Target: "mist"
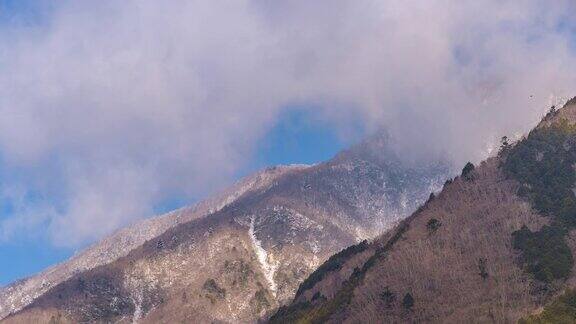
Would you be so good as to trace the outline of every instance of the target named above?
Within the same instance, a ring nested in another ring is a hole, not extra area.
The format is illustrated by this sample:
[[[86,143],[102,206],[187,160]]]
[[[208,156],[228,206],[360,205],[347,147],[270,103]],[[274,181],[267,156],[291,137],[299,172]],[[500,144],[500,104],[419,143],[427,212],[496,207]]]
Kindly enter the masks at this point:
[[[16,236],[45,235],[55,246],[78,246],[95,240],[124,225],[153,214],[156,206],[176,195],[195,200],[223,187],[254,161],[258,143],[290,107],[308,107],[345,136],[351,120],[360,120],[367,132],[385,128],[398,151],[409,160],[423,161],[441,155],[457,166],[488,157],[498,145],[500,136],[516,137],[533,127],[551,105],[556,105],[576,94],[575,22],[568,14],[576,11],[573,1],[502,1],[395,1],[391,0],[275,1],[256,0],[202,1],[103,0],[39,2],[50,10],[30,22],[18,18],[0,24],[0,199],[10,205],[13,213],[0,221],[0,242]]]

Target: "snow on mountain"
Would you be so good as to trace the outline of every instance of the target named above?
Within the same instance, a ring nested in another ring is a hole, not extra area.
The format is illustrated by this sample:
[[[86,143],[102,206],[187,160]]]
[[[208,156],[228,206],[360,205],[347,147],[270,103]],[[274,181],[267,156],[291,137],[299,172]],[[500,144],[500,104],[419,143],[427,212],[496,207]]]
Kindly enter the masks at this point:
[[[406,217],[439,188],[450,173],[449,165],[441,161],[428,161],[421,163],[406,163],[387,146],[387,139],[379,135],[339,154],[330,161],[311,166],[298,166],[270,168],[244,180],[222,194],[197,206],[168,214],[120,231],[67,262],[41,274],[8,287],[3,293],[2,314],[14,313],[7,322],[37,318],[58,318],[64,321],[123,321],[155,322],[194,321],[252,322],[264,317],[292,299],[300,283],[326,259],[346,246],[374,237]]]

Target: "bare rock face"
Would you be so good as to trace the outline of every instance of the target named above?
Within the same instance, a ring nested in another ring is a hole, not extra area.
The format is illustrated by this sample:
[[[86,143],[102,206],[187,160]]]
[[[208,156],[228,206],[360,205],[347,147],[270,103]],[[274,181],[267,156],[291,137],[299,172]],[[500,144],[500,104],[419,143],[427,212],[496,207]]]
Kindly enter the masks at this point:
[[[6,322],[151,322],[254,322],[266,318],[280,306],[292,300],[300,283],[331,255],[345,247],[373,237],[396,224],[409,214],[443,183],[449,172],[445,164],[436,162],[425,165],[404,164],[385,144],[383,137],[376,137],[340,154],[328,162],[308,167],[302,166],[271,168],[245,180],[217,198],[195,207],[174,212],[121,231],[67,262],[37,276],[15,284],[1,291],[1,310]]]

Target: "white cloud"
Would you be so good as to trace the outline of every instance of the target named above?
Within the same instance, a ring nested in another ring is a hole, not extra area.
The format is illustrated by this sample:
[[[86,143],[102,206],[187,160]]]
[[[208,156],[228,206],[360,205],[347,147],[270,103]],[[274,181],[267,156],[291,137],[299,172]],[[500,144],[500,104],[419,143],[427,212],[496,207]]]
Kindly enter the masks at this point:
[[[14,178],[10,184],[56,196],[52,212],[48,214],[49,234],[57,244],[75,245],[98,238],[123,224],[151,214],[154,205],[173,195],[196,196],[206,194],[230,180],[239,169],[249,163],[256,143],[273,125],[281,110],[294,102],[322,108],[324,115],[341,123],[351,114],[364,120],[368,128],[386,126],[399,141],[398,148],[417,157],[444,151],[458,163],[481,158],[489,140],[528,129],[539,117],[552,94],[568,96],[575,90],[576,62],[568,30],[572,20],[567,14],[576,10],[570,1],[477,1],[402,1],[396,0],[268,1],[262,0],[206,1],[59,1],[37,26],[6,26],[0,28],[0,150],[7,170],[17,169],[32,176]],[[17,214],[0,224],[2,232],[17,231],[8,225],[25,216]]]

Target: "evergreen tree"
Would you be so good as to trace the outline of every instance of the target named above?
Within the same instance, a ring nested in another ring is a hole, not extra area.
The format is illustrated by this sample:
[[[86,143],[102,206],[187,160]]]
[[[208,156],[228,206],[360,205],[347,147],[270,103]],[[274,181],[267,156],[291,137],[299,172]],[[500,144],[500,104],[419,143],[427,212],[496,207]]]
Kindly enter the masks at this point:
[[[470,181],[474,179],[473,178],[472,172],[475,168],[475,166],[470,162],[468,162],[465,166],[462,171],[462,176],[466,181]]]
[[[408,310],[410,310],[413,308],[414,304],[414,299],[410,293],[407,293],[404,297],[402,303],[403,307]]]

